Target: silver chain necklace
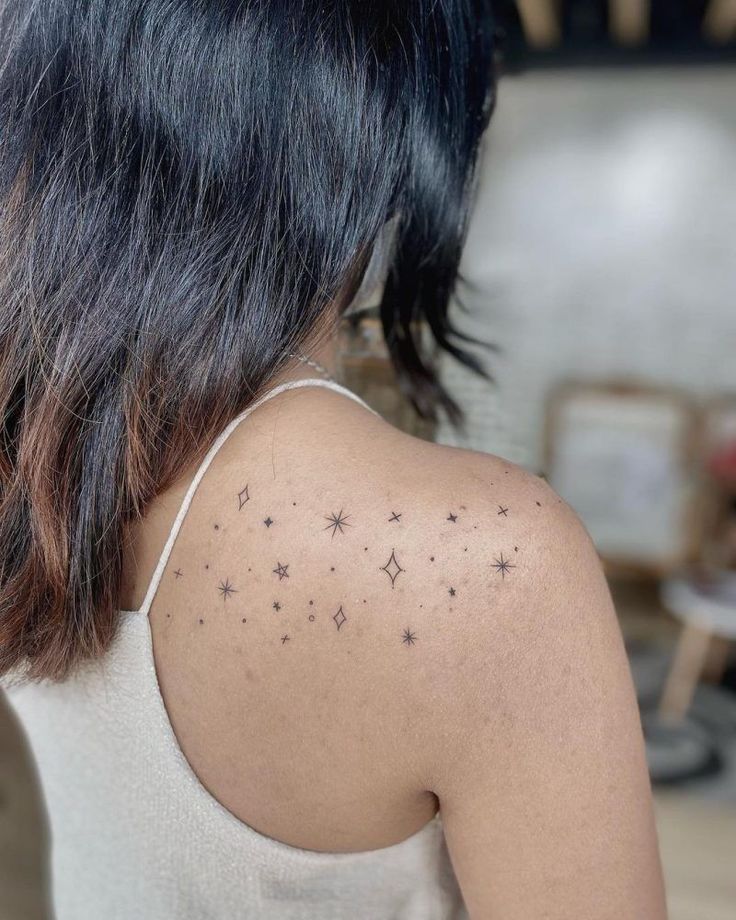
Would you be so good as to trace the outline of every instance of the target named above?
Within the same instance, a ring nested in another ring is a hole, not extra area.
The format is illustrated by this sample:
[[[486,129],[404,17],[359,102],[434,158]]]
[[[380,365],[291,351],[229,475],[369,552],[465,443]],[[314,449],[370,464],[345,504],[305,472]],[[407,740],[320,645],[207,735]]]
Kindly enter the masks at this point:
[[[325,367],[316,361],[300,353],[289,353],[288,357],[299,361],[315,370],[324,376],[329,381],[335,382],[333,377]]]

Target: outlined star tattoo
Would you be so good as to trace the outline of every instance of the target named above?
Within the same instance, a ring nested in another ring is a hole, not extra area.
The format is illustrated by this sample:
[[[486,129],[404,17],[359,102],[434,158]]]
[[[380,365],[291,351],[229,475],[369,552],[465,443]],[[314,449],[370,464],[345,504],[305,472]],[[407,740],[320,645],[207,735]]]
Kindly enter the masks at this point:
[[[289,565],[283,565],[279,562],[277,562],[277,567],[271,571],[279,576],[279,581],[281,581],[285,578],[289,578],[288,569]]]
[[[395,581],[399,574],[405,571],[399,564],[395,554],[395,550],[393,548],[391,555],[388,561],[381,569],[387,573],[391,580],[392,588],[395,586]]]

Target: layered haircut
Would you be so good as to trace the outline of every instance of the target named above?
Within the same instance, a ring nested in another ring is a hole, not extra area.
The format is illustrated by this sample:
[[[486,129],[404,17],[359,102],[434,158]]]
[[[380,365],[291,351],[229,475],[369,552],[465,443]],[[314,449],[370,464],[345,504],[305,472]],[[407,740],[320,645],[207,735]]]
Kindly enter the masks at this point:
[[[439,346],[472,364],[448,320],[471,198],[474,162],[494,97],[491,18],[486,0],[0,0],[0,344],[0,674],[21,669],[27,677],[61,679],[80,661],[102,654],[115,634],[125,536],[153,498],[200,458],[225,425],[247,406],[330,312],[343,309],[357,291],[374,243],[389,220],[396,221],[396,241],[380,309],[386,340],[402,386],[424,416],[457,409],[434,375],[419,329],[427,325]]]

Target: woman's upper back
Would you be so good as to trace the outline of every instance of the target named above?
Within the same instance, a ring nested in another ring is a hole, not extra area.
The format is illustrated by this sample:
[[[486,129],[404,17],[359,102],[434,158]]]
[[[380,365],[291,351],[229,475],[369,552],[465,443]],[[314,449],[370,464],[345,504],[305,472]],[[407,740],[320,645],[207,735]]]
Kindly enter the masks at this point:
[[[55,796],[64,803],[56,828],[56,876],[75,919],[103,908],[113,916],[130,916],[119,904],[151,903],[147,916],[450,917],[462,909],[436,813],[439,806],[465,896],[480,917],[497,901],[504,917],[539,916],[550,877],[571,872],[557,864],[557,837],[594,811],[614,840],[647,830],[647,816],[620,818],[620,797],[605,785],[613,741],[631,757],[623,784],[646,807],[637,726],[631,721],[630,688],[620,677],[621,654],[594,556],[569,515],[544,484],[493,458],[422,444],[395,431],[363,408],[321,387],[281,393],[241,423],[222,446],[195,492],[149,611],[124,614],[118,639],[106,659],[84,667],[63,686],[25,688],[16,698],[38,752],[53,818]],[[155,503],[130,548],[125,606],[138,607],[191,475]],[[578,862],[599,863],[603,836],[593,829],[570,843]],[[610,744],[595,739],[604,705],[617,728]],[[592,788],[567,788],[566,778],[589,769]],[[76,883],[86,864],[97,898]],[[516,891],[532,859],[537,883]],[[573,908],[590,912],[590,896],[573,893]],[[584,587],[571,593],[561,604],[570,579]],[[623,877],[635,879],[639,868],[624,866]]]

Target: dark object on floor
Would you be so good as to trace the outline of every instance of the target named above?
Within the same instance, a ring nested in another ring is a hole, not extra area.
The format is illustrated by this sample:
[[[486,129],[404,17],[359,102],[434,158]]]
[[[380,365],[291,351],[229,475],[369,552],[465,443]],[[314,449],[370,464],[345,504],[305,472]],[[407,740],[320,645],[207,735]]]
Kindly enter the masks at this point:
[[[672,785],[719,774],[723,770],[724,762],[718,746],[710,732],[696,722],[687,718],[676,723],[664,721],[653,711],[642,715],[648,765],[653,785]]]

